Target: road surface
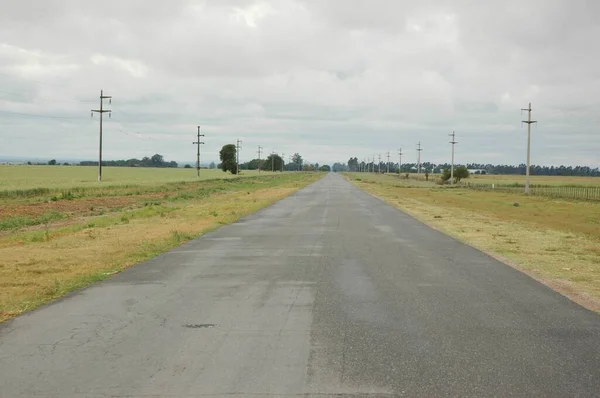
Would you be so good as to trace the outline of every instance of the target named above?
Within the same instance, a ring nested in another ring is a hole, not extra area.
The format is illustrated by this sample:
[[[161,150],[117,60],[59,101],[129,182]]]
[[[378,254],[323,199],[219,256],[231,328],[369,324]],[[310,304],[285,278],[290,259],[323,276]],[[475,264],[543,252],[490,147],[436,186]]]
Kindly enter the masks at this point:
[[[351,185],[339,175],[331,175],[262,211],[130,269],[106,281],[0,326],[0,397],[72,397],[333,396],[337,397],[418,396],[545,396],[568,397],[600,395],[600,318],[515,270],[428,227]]]

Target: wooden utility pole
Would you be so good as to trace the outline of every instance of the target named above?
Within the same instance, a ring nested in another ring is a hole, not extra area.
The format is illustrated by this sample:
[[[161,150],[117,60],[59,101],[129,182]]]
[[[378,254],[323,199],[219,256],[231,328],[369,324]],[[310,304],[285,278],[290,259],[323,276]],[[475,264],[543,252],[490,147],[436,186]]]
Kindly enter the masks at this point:
[[[204,137],[204,134],[200,134],[200,126],[197,126],[197,141],[193,142],[193,144],[197,145],[197,168],[196,166],[197,172],[197,177],[200,177],[200,167],[201,169],[200,162],[200,145],[205,143],[200,141],[200,137]]]
[[[402,156],[402,151],[401,147],[398,151],[399,159],[398,172],[399,176],[401,174]]]
[[[451,171],[451,178],[450,176],[451,181],[451,185],[454,184],[454,160],[455,144],[457,144],[457,141],[455,141],[455,133],[453,130],[452,134],[450,134],[448,135],[452,137],[452,141],[449,142],[452,144],[452,152]]]
[[[272,159],[272,172],[274,172],[274,161],[275,153],[272,151],[271,155]]]
[[[100,114],[100,118],[99,141],[99,153],[98,176],[98,182],[102,182],[102,161],[103,139],[103,113],[109,113],[109,117],[110,117],[112,110],[107,110],[103,108],[103,99],[109,99],[109,104],[111,104],[111,96],[107,96],[103,95],[103,90],[101,90],[100,99],[100,109],[92,110],[92,118],[94,112]]]
[[[418,162],[417,168],[418,166],[418,174],[422,173],[421,172],[421,152],[424,150],[421,148],[421,144],[419,140],[417,150],[418,155],[417,164]]]
[[[262,148],[263,149],[261,146],[258,146],[258,172],[260,175],[261,163],[260,161],[261,159]]]
[[[389,174],[390,160],[390,153],[388,150],[387,155],[387,174]]]
[[[530,189],[530,147],[531,139],[530,141],[531,131],[531,124],[538,122],[536,121],[531,121],[531,113],[532,111],[531,104],[530,102],[528,108],[523,108],[520,110],[528,112],[528,121],[522,121],[523,123],[527,123],[528,127],[527,138],[527,155],[526,176],[525,193],[529,195]]]
[[[238,139],[236,145],[236,175],[239,175],[239,155],[241,148],[242,141]]]

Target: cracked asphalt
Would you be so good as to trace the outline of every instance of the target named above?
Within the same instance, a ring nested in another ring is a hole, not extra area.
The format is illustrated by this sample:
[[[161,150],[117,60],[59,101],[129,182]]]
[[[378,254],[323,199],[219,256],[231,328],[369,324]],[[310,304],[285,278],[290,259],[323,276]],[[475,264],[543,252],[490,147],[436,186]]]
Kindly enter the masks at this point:
[[[528,277],[474,249],[428,227],[357,188],[338,175],[334,174],[255,214],[209,234],[50,305],[0,325],[0,397],[75,397],[346,396],[352,397],[403,396],[522,396],[591,397],[600,395],[600,318]]]

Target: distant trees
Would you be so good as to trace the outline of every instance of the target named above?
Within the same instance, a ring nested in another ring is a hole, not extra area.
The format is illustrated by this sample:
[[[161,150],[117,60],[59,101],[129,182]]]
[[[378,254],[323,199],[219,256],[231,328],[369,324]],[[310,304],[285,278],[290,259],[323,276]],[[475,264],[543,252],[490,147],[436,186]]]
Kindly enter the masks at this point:
[[[211,162],[209,165],[209,169],[215,169],[217,167],[215,163],[216,162]]]
[[[187,164],[183,167],[186,169],[190,169],[191,167],[191,165],[189,164]]]
[[[49,161],[48,164],[49,165],[56,165],[57,163],[58,162],[54,159],[53,159]]]
[[[600,177],[600,167],[593,168],[586,166],[545,166],[531,165],[530,169],[531,175],[560,176],[581,176]],[[522,175],[526,174],[526,164],[512,165],[501,165],[468,163],[463,166],[473,174],[487,174]],[[357,158],[350,158],[347,166],[349,170],[354,171],[362,170],[365,171],[379,171],[379,164],[376,162],[358,162]],[[443,173],[445,169],[450,169],[451,165],[448,163],[437,164],[429,162],[422,162],[421,167],[423,173],[427,172],[436,174]],[[417,171],[417,163],[404,162],[398,170],[398,163],[390,163],[390,172],[399,173],[408,173]],[[383,162],[381,165],[381,170],[387,170],[387,163]]]
[[[341,172],[348,171],[348,168],[346,164],[337,162],[333,164],[332,168],[333,172]]]
[[[328,165],[324,165],[319,168],[319,171],[325,172],[329,172],[331,171],[331,167]]]
[[[284,162],[282,158],[277,154],[274,154],[270,155],[262,162],[261,169],[262,170],[270,171],[271,170],[277,171],[281,171],[284,164],[283,162]]]
[[[169,162],[165,161],[163,156],[159,154],[154,154],[151,158],[147,157],[143,157],[141,160],[134,158],[126,160],[120,160],[104,161],[102,162],[103,166],[120,167],[149,167],[172,168],[178,168],[178,163],[174,161]],[[95,161],[83,161],[78,164],[84,166],[97,166],[99,162]]]
[[[358,171],[359,167],[359,165],[358,158],[354,157],[349,159],[347,165],[349,171],[353,172]]]
[[[288,168],[291,170],[302,170],[303,168],[303,159],[301,155],[297,153],[296,153],[292,156],[292,160],[291,167]]]
[[[258,170],[260,167],[265,161],[264,159],[258,160],[260,159],[254,159],[250,161],[240,164],[240,169],[249,170]]]
[[[236,153],[237,152],[235,144],[228,144],[223,146],[220,152],[221,168],[224,173],[228,171],[233,174],[237,174],[237,170]]]

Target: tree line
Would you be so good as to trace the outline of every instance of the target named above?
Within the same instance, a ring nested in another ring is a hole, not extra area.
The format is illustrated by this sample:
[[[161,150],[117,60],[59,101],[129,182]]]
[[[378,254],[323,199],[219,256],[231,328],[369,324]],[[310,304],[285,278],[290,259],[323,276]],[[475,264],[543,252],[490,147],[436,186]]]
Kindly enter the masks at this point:
[[[134,158],[126,160],[116,160],[102,161],[102,166],[123,167],[148,167],[171,168],[178,168],[178,163],[174,161],[165,161],[163,156],[159,154],[156,154],[151,157],[143,157],[142,160]],[[84,166],[97,166],[99,161],[83,161],[78,164]]]
[[[600,177],[600,169],[586,166],[548,166],[530,165],[530,174],[535,175],[560,176],[589,176]],[[472,171],[473,174],[491,174],[522,175],[526,175],[526,164],[521,164],[517,166],[513,165],[501,165],[470,163],[465,164],[455,164],[455,168],[462,166]],[[388,163],[384,162],[367,162],[359,161],[357,157],[353,157],[348,160],[347,164],[341,163],[335,163],[333,166],[333,171],[369,171],[373,170],[378,171],[387,172]],[[445,169],[450,169],[451,165],[448,163],[437,164],[429,162],[423,162],[420,169],[424,173],[443,173]],[[397,173],[399,172],[404,173],[416,172],[418,168],[417,163],[403,163],[398,171],[398,163],[391,162],[389,165],[390,172]]]
[[[239,171],[246,170],[279,171],[323,171],[327,172],[331,171],[330,165],[323,165],[321,166],[317,163],[306,163],[299,153],[295,153],[292,157],[290,162],[286,163],[284,158],[277,154],[271,154],[262,160],[257,158],[239,164]],[[222,170],[236,175],[238,171],[237,158],[237,147],[233,144],[228,144],[223,146],[219,153],[220,159],[220,163],[216,166]]]

